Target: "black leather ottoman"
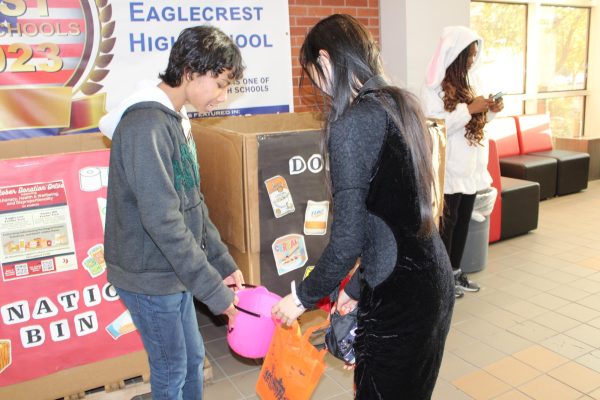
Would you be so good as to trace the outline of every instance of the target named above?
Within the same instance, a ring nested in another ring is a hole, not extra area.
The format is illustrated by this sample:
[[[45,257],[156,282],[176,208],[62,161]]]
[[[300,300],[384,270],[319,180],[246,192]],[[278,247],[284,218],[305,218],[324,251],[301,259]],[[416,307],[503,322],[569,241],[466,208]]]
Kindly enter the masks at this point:
[[[539,183],[535,182],[507,177],[501,176],[502,213],[501,222],[501,239],[505,239],[524,234],[537,228],[539,211],[540,187]]]
[[[516,155],[514,156],[503,157],[499,159],[501,174],[503,177],[507,177],[535,182],[539,183],[539,199],[543,200],[552,197],[556,195],[557,175],[557,163],[556,159],[552,158],[528,155]]]
[[[557,160],[557,174],[556,195],[563,195],[577,192],[587,188],[588,184],[589,165],[590,157],[588,153],[563,150],[550,150],[548,151],[529,153],[528,155],[552,158]]]

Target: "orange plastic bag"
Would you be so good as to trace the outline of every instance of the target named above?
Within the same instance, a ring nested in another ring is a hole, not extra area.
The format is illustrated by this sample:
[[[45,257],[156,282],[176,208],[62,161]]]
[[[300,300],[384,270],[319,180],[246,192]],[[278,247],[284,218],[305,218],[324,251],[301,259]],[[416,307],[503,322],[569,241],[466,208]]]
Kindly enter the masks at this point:
[[[309,327],[302,336],[299,327],[296,323],[290,328],[285,328],[278,324],[263,364],[256,387],[257,394],[263,400],[309,400],[325,369],[324,357],[326,353],[325,349],[319,351],[309,342],[309,338],[316,330],[324,328],[321,326]]]

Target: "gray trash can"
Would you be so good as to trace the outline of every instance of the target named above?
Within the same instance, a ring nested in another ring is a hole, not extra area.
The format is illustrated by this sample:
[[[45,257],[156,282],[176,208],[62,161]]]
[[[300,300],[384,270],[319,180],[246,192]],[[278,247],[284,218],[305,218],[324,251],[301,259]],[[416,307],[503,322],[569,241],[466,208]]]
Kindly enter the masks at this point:
[[[490,187],[480,191],[476,194],[472,216],[469,225],[468,233],[465,247],[460,267],[465,273],[478,272],[485,268],[487,262],[489,239],[490,215],[494,207],[497,194],[497,189]]]
[[[465,247],[460,267],[463,272],[468,273],[478,272],[484,269],[487,263],[489,243],[489,238],[490,216],[488,215],[482,223],[471,218]]]

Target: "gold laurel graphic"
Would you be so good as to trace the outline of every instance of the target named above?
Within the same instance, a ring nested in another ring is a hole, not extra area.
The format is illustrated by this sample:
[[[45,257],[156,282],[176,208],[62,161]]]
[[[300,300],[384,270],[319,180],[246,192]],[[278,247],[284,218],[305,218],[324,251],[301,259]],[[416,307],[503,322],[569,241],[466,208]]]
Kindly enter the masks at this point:
[[[99,19],[101,27],[101,41],[99,47],[99,54],[96,59],[94,66],[87,78],[85,82],[81,85],[79,90],[85,95],[90,96],[100,91],[104,87],[100,83],[107,75],[110,70],[106,68],[114,58],[112,53],[116,40],[113,36],[115,26],[115,22],[111,20],[112,18],[112,7],[107,0],[95,0],[99,13]]]

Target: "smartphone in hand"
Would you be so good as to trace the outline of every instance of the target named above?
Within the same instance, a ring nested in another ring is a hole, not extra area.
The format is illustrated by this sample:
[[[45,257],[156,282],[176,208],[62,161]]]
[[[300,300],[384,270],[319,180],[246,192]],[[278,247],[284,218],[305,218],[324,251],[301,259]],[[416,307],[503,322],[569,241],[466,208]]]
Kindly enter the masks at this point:
[[[495,102],[497,102],[502,99],[502,98],[504,94],[504,93],[500,91],[501,92],[496,93],[492,98]]]

